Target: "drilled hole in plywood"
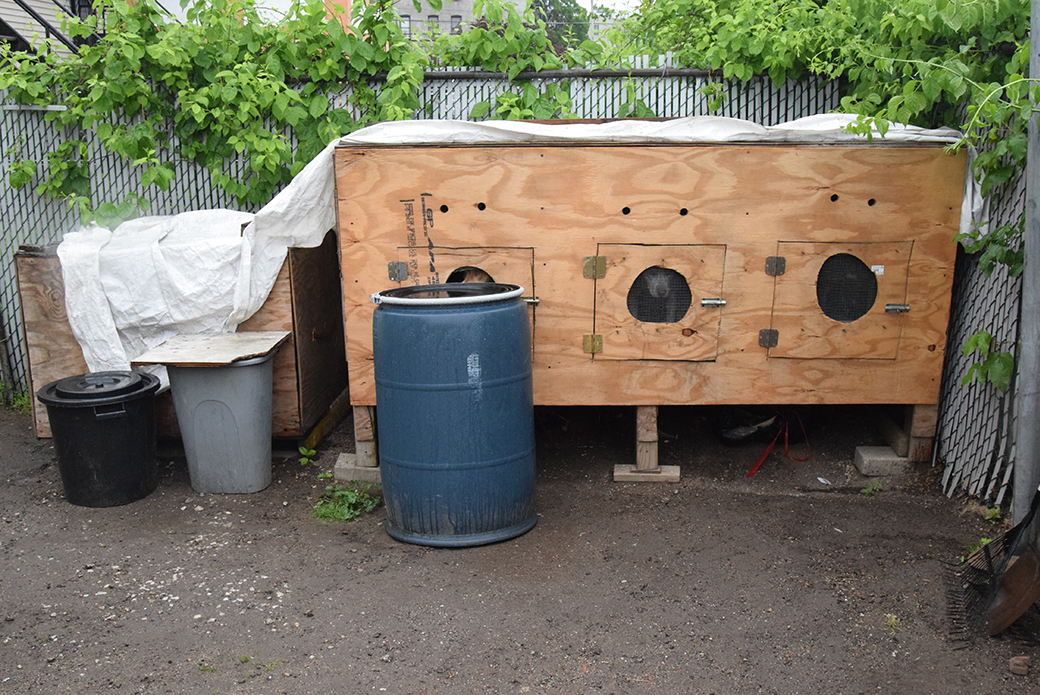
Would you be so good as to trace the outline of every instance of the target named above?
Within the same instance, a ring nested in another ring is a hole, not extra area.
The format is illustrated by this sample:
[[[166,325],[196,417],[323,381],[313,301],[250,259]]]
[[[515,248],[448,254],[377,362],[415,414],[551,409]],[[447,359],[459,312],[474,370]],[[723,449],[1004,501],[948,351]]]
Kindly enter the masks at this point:
[[[486,209],[487,205],[483,202],[479,202],[477,205],[478,210],[482,211]]]
[[[830,200],[833,202],[835,202],[839,200],[839,198],[838,194],[833,194],[830,196]]]
[[[622,214],[626,215],[630,214],[631,210],[628,206],[622,208],[622,211],[621,209]]]
[[[447,205],[442,204],[440,207],[440,212],[443,213],[447,213],[449,209]]]

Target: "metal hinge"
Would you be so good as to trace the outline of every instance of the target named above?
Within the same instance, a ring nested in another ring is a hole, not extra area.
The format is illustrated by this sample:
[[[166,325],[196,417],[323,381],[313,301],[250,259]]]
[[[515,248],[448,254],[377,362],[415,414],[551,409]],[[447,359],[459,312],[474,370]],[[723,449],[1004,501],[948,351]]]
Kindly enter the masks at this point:
[[[910,311],[910,306],[907,304],[890,303],[885,305],[885,309],[886,313],[906,313]]]
[[[779,334],[778,330],[774,329],[763,329],[759,331],[759,343],[760,347],[769,348],[777,347]]]
[[[701,299],[700,303],[702,307],[709,308],[720,308],[726,306],[726,300],[722,298],[706,298]]]
[[[593,354],[602,353],[603,349],[603,339],[601,334],[590,334],[588,335],[583,335],[583,351],[586,353]]]
[[[588,256],[583,258],[583,277],[587,279],[600,279],[605,277],[606,265],[606,258],[601,256]]]
[[[391,281],[402,281],[408,279],[408,264],[405,262],[399,261],[396,261],[388,263],[388,276]]]
[[[779,276],[784,274],[786,270],[786,258],[778,256],[771,256],[766,258],[765,267],[766,274],[770,276]]]

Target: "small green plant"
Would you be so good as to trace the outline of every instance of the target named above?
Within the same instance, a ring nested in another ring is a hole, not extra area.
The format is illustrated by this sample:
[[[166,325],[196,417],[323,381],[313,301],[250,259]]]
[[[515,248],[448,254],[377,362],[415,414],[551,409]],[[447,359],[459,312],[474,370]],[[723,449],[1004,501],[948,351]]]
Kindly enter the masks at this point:
[[[883,488],[882,484],[877,481],[873,481],[864,488],[859,492],[866,497],[871,497],[875,495],[880,492]]]
[[[239,663],[243,664],[247,663],[251,660],[250,656],[243,655],[238,658]]]
[[[970,556],[993,539],[983,537],[979,539],[978,543],[968,544],[962,547],[962,554],[960,559],[962,563]]]
[[[199,663],[198,668],[200,672],[205,673],[214,673],[217,671],[217,667],[212,665],[207,664],[203,662],[204,663]]]
[[[371,512],[377,507],[381,500],[368,492],[369,486],[332,484],[325,487],[325,491],[318,500],[314,508],[314,513],[319,519],[349,521],[358,517],[364,512]]]
[[[298,449],[300,456],[299,461],[302,467],[312,463],[316,454],[316,450],[307,448],[301,445]]]
[[[993,525],[997,525],[1001,524],[1003,520],[1001,510],[998,508],[986,508],[983,513],[983,518]]]
[[[890,632],[895,633],[901,629],[901,621],[895,614],[885,614],[885,626]]]
[[[320,479],[330,479],[333,477],[333,473],[330,471],[325,471],[321,473],[319,473],[317,477]]]
[[[28,392],[15,391],[13,390],[10,395],[10,399],[6,404],[8,408],[20,414],[30,414],[32,406],[32,398]],[[0,381],[0,392],[6,393],[6,385]]]

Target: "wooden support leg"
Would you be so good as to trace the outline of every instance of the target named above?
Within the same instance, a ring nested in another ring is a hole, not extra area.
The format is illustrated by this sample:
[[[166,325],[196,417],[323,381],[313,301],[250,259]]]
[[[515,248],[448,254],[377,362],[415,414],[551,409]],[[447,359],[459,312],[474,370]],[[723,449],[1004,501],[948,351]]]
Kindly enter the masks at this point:
[[[897,423],[883,413],[879,416],[879,425],[882,434],[897,456],[905,457],[912,462],[930,461],[933,447],[938,415],[937,405],[918,405],[905,405],[903,422]]]
[[[658,466],[658,455],[657,406],[638,406],[636,417],[636,465],[620,464],[615,466],[614,480],[618,482],[678,482],[680,475],[679,466]]]
[[[353,413],[356,454],[340,453],[334,471],[335,479],[342,481],[358,481],[379,483],[381,479],[377,453],[375,431],[375,408],[371,406],[353,406]]]
[[[906,405],[905,430],[909,437],[907,458],[914,462],[931,461],[938,418],[938,405]]]
[[[371,406],[354,406],[354,415],[355,444],[357,455],[357,465],[364,467],[374,467],[378,465],[378,459],[376,445],[374,414],[375,408]]]

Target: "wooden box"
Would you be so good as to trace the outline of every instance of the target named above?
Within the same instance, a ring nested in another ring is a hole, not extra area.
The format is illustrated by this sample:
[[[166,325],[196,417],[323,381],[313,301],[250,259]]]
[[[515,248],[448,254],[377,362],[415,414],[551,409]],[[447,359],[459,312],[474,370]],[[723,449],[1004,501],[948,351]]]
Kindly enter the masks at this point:
[[[347,368],[345,360],[337,244],[334,232],[329,233],[320,247],[291,249],[268,298],[256,314],[238,327],[242,331],[290,330],[293,335],[275,356],[272,432],[275,438],[304,438],[326,413],[347,386]],[[15,257],[25,342],[28,352],[30,388],[33,392],[56,379],[87,372],[86,364],[69,325],[65,309],[63,281],[55,247],[22,247]],[[160,437],[179,437],[172,401],[167,391],[157,399],[157,420]],[[33,416],[37,437],[51,437],[46,408],[34,399]]]
[[[459,266],[479,266],[496,281],[520,284],[530,299],[534,336],[535,404],[576,405],[759,404],[936,404],[939,395],[966,159],[937,145],[625,145],[568,143],[531,145],[348,146],[336,150],[338,213],[351,404],[374,406],[370,294],[393,286],[445,281]]]

